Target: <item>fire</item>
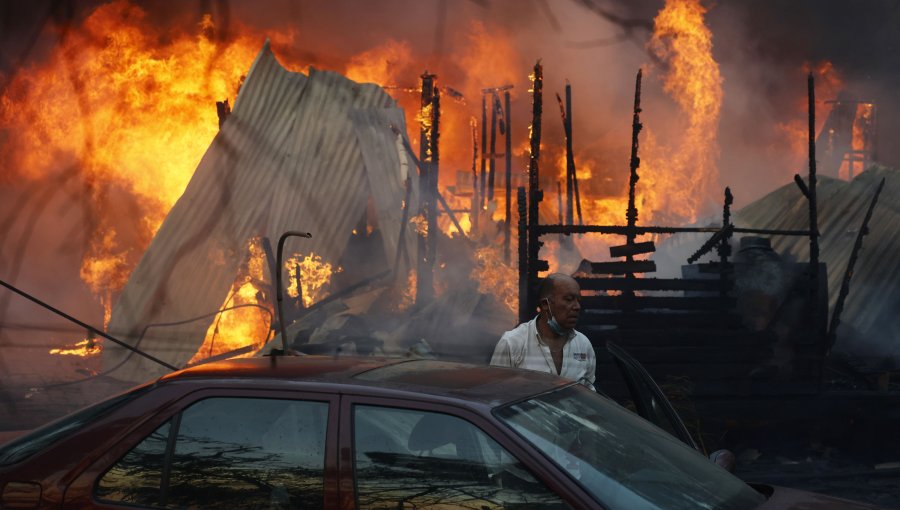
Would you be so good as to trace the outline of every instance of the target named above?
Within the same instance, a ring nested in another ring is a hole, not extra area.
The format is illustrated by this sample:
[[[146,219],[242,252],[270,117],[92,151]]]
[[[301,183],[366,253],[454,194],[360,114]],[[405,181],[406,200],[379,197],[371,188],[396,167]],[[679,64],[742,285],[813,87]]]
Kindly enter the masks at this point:
[[[58,355],[64,355],[84,357],[94,356],[102,352],[102,345],[98,343],[93,336],[89,336],[70,347],[49,350],[49,354]]]
[[[471,279],[478,283],[479,292],[486,294],[492,294],[512,312],[516,312],[518,304],[518,274],[515,268],[502,262],[503,256],[501,245],[488,245],[477,249],[475,254],[476,264],[471,275]]]
[[[89,253],[93,252],[94,256],[88,256],[83,259],[81,270],[81,277],[83,281],[87,282],[91,290],[100,300],[103,310],[103,328],[107,327],[111,316],[113,291],[122,287],[127,280],[128,270],[125,251],[116,253],[115,231],[109,230],[102,234],[98,242],[91,243]]]
[[[208,329],[203,343],[188,364],[197,363],[208,358],[246,347],[247,351],[234,357],[249,356],[266,342],[270,333],[273,314],[271,296],[266,296],[266,289],[271,288],[266,265],[266,256],[259,239],[252,239],[248,245],[248,258],[241,268],[232,290],[226,298]]]
[[[788,149],[783,151],[778,147],[774,149],[780,154],[789,153],[785,167],[789,177],[796,173],[798,168],[803,168],[808,157],[809,145],[808,108],[808,100],[805,87],[798,87],[798,91],[803,90],[798,95],[793,104],[793,121],[778,123],[775,127],[779,142],[788,144]],[[822,61],[817,64],[806,63],[801,70],[804,75],[812,72],[815,82],[817,108],[815,132],[817,137],[821,131],[827,118],[827,112],[820,108],[823,102],[836,99],[844,86],[844,81],[842,76],[830,61]],[[798,83],[805,84],[798,72]]]
[[[308,255],[294,254],[284,264],[284,268],[289,274],[290,283],[287,289],[289,296],[296,298],[302,294],[303,306],[307,307],[329,295],[328,286],[334,273],[344,271],[340,266],[334,269],[331,263],[325,262],[318,254],[312,253]],[[298,285],[298,269],[299,273],[299,288]]]
[[[651,49],[667,66],[663,79],[664,90],[673,97],[687,121],[682,137],[677,143],[677,148],[662,150],[649,135],[642,143],[641,181],[638,188],[639,201],[644,202],[642,211],[652,210],[655,217],[665,214],[667,222],[692,222],[705,213],[710,205],[718,203],[720,194],[717,163],[719,152],[716,136],[723,97],[722,80],[719,67],[712,54],[712,34],[704,22],[705,9],[698,0],[668,0],[655,19],[654,34],[649,44]]]

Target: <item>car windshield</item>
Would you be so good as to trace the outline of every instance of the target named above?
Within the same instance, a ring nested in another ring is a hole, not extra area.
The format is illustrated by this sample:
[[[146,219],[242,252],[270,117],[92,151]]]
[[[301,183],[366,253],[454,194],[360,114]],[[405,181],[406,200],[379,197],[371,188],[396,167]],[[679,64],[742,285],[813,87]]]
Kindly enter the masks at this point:
[[[608,399],[577,384],[498,408],[494,414],[576,480],[602,504],[609,509],[697,509],[745,510],[758,507],[766,499],[746,484],[663,430]]]
[[[147,391],[152,386],[148,384],[83,409],[42,427],[5,445],[0,448],[0,466],[10,465],[21,461],[51,444],[65,437]]]

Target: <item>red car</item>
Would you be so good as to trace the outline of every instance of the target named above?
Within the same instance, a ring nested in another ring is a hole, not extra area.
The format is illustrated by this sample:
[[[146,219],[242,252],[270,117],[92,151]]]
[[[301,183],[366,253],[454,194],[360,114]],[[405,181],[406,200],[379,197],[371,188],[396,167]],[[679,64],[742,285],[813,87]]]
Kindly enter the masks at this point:
[[[866,506],[802,492],[744,483],[671,434],[599,394],[559,378],[536,372],[425,360],[389,360],[307,357],[241,359],[211,364],[177,372],[69,416],[0,447],[0,508],[157,508],[288,509],[644,509],[858,509]],[[668,406],[653,395],[644,394],[637,405]],[[670,408],[655,407],[656,415],[667,415]],[[643,375],[632,372],[632,383]]]

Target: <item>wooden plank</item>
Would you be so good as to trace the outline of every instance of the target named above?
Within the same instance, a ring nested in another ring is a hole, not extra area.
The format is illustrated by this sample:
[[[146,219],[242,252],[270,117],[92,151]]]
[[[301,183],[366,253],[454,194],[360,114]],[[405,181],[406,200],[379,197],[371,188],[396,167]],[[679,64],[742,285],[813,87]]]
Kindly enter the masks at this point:
[[[655,252],[655,245],[653,241],[643,242],[609,247],[610,257],[616,258],[617,257],[623,257]]]
[[[576,279],[582,290],[643,290],[676,291],[682,290],[691,291],[719,291],[724,285],[724,290],[730,289],[732,285],[731,281],[722,282],[718,279],[700,280],[654,278],[598,278],[580,277]]]
[[[585,296],[581,298],[582,307],[586,309],[594,308],[603,309],[633,310],[650,309],[686,310],[726,310],[733,309],[736,305],[736,298],[726,296],[692,297],[670,296],[640,296],[618,295],[604,295],[602,296]]]
[[[670,329],[674,327],[694,326],[700,328],[704,327],[719,328],[737,328],[741,326],[741,319],[740,315],[715,312],[680,313],[638,312],[601,312],[593,310],[585,310],[581,315],[579,322],[585,325],[611,325],[633,329]]]
[[[641,346],[659,346],[668,345],[691,346],[704,346],[715,347],[721,345],[736,347],[758,345],[763,346],[773,344],[775,339],[771,334],[740,329],[694,328],[673,325],[662,336],[658,330],[619,329],[608,326],[585,325],[577,328],[591,340],[596,351],[605,350],[605,341],[613,340],[627,351],[633,348]]]
[[[651,260],[638,260],[634,261],[595,262],[585,261],[587,264],[581,263],[585,269],[590,268],[590,272],[594,274],[629,274],[655,272],[656,268],[655,262]]]

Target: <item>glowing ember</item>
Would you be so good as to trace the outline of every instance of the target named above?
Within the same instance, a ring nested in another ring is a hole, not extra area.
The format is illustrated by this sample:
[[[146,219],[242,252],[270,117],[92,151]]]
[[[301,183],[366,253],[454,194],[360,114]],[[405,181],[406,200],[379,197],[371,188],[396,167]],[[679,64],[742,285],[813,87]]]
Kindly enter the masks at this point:
[[[409,222],[417,233],[424,236],[428,236],[428,228],[427,221],[424,216],[425,215],[420,214],[411,218]]]
[[[102,352],[102,346],[92,337],[88,337],[77,343],[74,346],[60,349],[51,349],[48,354],[85,357],[96,355]]]
[[[294,298],[298,297],[302,291],[303,306],[307,307],[329,295],[328,286],[334,273],[344,271],[340,266],[334,270],[332,264],[324,261],[319,255],[313,253],[306,256],[295,254],[284,263],[284,268],[289,274],[290,283],[287,289],[288,294]],[[299,268],[300,287],[298,291],[297,283],[297,272]]]

